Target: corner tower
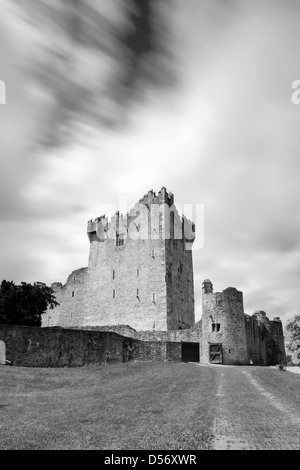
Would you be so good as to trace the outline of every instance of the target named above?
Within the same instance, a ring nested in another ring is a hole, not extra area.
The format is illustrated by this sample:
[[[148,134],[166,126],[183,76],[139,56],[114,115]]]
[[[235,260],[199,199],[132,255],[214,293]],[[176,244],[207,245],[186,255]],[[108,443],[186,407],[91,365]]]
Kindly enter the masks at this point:
[[[242,364],[249,364],[247,349],[244,312],[243,303],[243,294],[234,288],[230,287],[221,292],[213,293],[213,287],[210,280],[204,280],[202,290],[202,300],[203,304],[202,317],[201,357],[200,362],[205,363]]]

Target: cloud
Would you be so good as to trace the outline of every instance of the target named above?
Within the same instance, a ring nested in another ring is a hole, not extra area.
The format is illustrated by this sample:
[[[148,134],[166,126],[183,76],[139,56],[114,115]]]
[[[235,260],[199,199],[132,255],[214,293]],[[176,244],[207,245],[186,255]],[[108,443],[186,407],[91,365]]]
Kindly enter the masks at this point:
[[[8,15],[1,22],[1,77],[7,82],[8,104],[0,107],[1,135],[0,213],[1,217],[1,276],[24,280],[64,281],[71,270],[87,264],[88,243],[85,233],[87,219],[100,215],[103,204],[117,205],[119,196],[125,196],[133,203],[147,191],[165,186],[175,194],[175,200],[181,205],[188,203],[205,205],[205,243],[203,249],[194,251],[194,262],[197,316],[201,315],[201,285],[203,279],[210,278],[218,292],[231,285],[243,291],[247,314],[260,307],[272,316],[288,317],[300,308],[297,292],[299,256],[299,193],[298,189],[299,161],[299,108],[291,103],[291,83],[300,77],[297,46],[299,39],[298,23],[299,5],[294,0],[287,7],[282,0],[199,2],[195,0],[164,2],[155,1],[151,19],[151,50],[147,50],[149,36],[142,39],[140,51],[129,50],[137,45],[131,38],[143,31],[150,35],[148,26],[140,30],[135,21],[147,21],[132,2],[104,2],[87,29],[90,33],[85,41],[77,39],[76,52],[63,26],[68,16],[59,15],[62,2],[42,2],[49,15],[29,1],[25,11],[15,2],[1,1]],[[65,149],[52,149],[57,136],[57,142],[68,142]],[[76,116],[77,123],[70,132],[67,123]],[[106,126],[117,116],[118,126]],[[49,145],[49,149],[36,146],[40,141]],[[127,72],[132,81],[125,85]],[[42,31],[35,28],[36,24],[43,24]],[[122,10],[125,4],[132,10]]]
[[[98,4],[89,0],[72,0],[68,2],[46,1],[37,3],[30,0],[24,5],[13,1],[1,0],[3,10],[7,13],[8,21],[16,33],[15,44],[24,37],[22,68],[28,84],[40,97],[42,105],[47,105],[47,112],[40,117],[46,124],[35,133],[35,141],[46,146],[65,146],[76,139],[77,124],[84,122],[97,126],[109,126],[122,125],[126,119],[131,103],[142,98],[148,87],[169,88],[176,78],[172,72],[172,59],[168,45],[168,31],[160,0],[127,0],[111,2],[104,0]]]

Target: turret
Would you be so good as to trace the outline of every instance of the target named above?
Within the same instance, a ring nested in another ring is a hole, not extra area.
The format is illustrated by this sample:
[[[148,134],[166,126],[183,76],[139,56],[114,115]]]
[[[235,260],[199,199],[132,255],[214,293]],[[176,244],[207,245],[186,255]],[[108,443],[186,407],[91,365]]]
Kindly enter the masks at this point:
[[[243,293],[234,288],[230,287],[221,292],[213,293],[213,286],[210,280],[206,279],[203,283],[202,288],[203,299],[202,320],[201,357],[201,362],[206,363],[241,364],[248,364],[245,324],[243,302]]]
[[[202,290],[203,294],[212,293],[213,293],[213,286],[210,280],[208,279],[206,279],[202,284]]]

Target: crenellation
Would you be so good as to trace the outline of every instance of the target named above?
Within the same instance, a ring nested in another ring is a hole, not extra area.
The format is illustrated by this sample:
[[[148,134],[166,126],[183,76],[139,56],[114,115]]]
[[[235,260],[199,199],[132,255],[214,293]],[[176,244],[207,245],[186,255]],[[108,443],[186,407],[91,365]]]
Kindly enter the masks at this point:
[[[158,193],[158,197],[161,204],[166,204],[169,206],[173,206],[174,204],[174,197],[172,193],[167,191],[165,187],[162,187],[160,191]]]

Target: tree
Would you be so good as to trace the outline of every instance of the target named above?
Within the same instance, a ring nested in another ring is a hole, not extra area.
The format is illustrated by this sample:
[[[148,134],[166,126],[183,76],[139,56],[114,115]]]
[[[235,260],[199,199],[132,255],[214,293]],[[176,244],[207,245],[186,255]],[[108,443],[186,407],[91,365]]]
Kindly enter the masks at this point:
[[[54,307],[59,305],[55,298],[53,289],[43,284],[37,283],[33,285],[29,283],[22,282],[21,285],[15,285],[14,282],[3,280],[0,289],[0,324],[13,325],[41,326],[41,320],[42,314],[46,312],[47,308],[53,309]]]
[[[289,335],[291,340],[290,342],[289,349],[293,350],[294,348],[293,343],[296,341],[300,341],[300,315],[295,315],[295,316],[287,321],[286,327],[286,331],[287,331]]]

